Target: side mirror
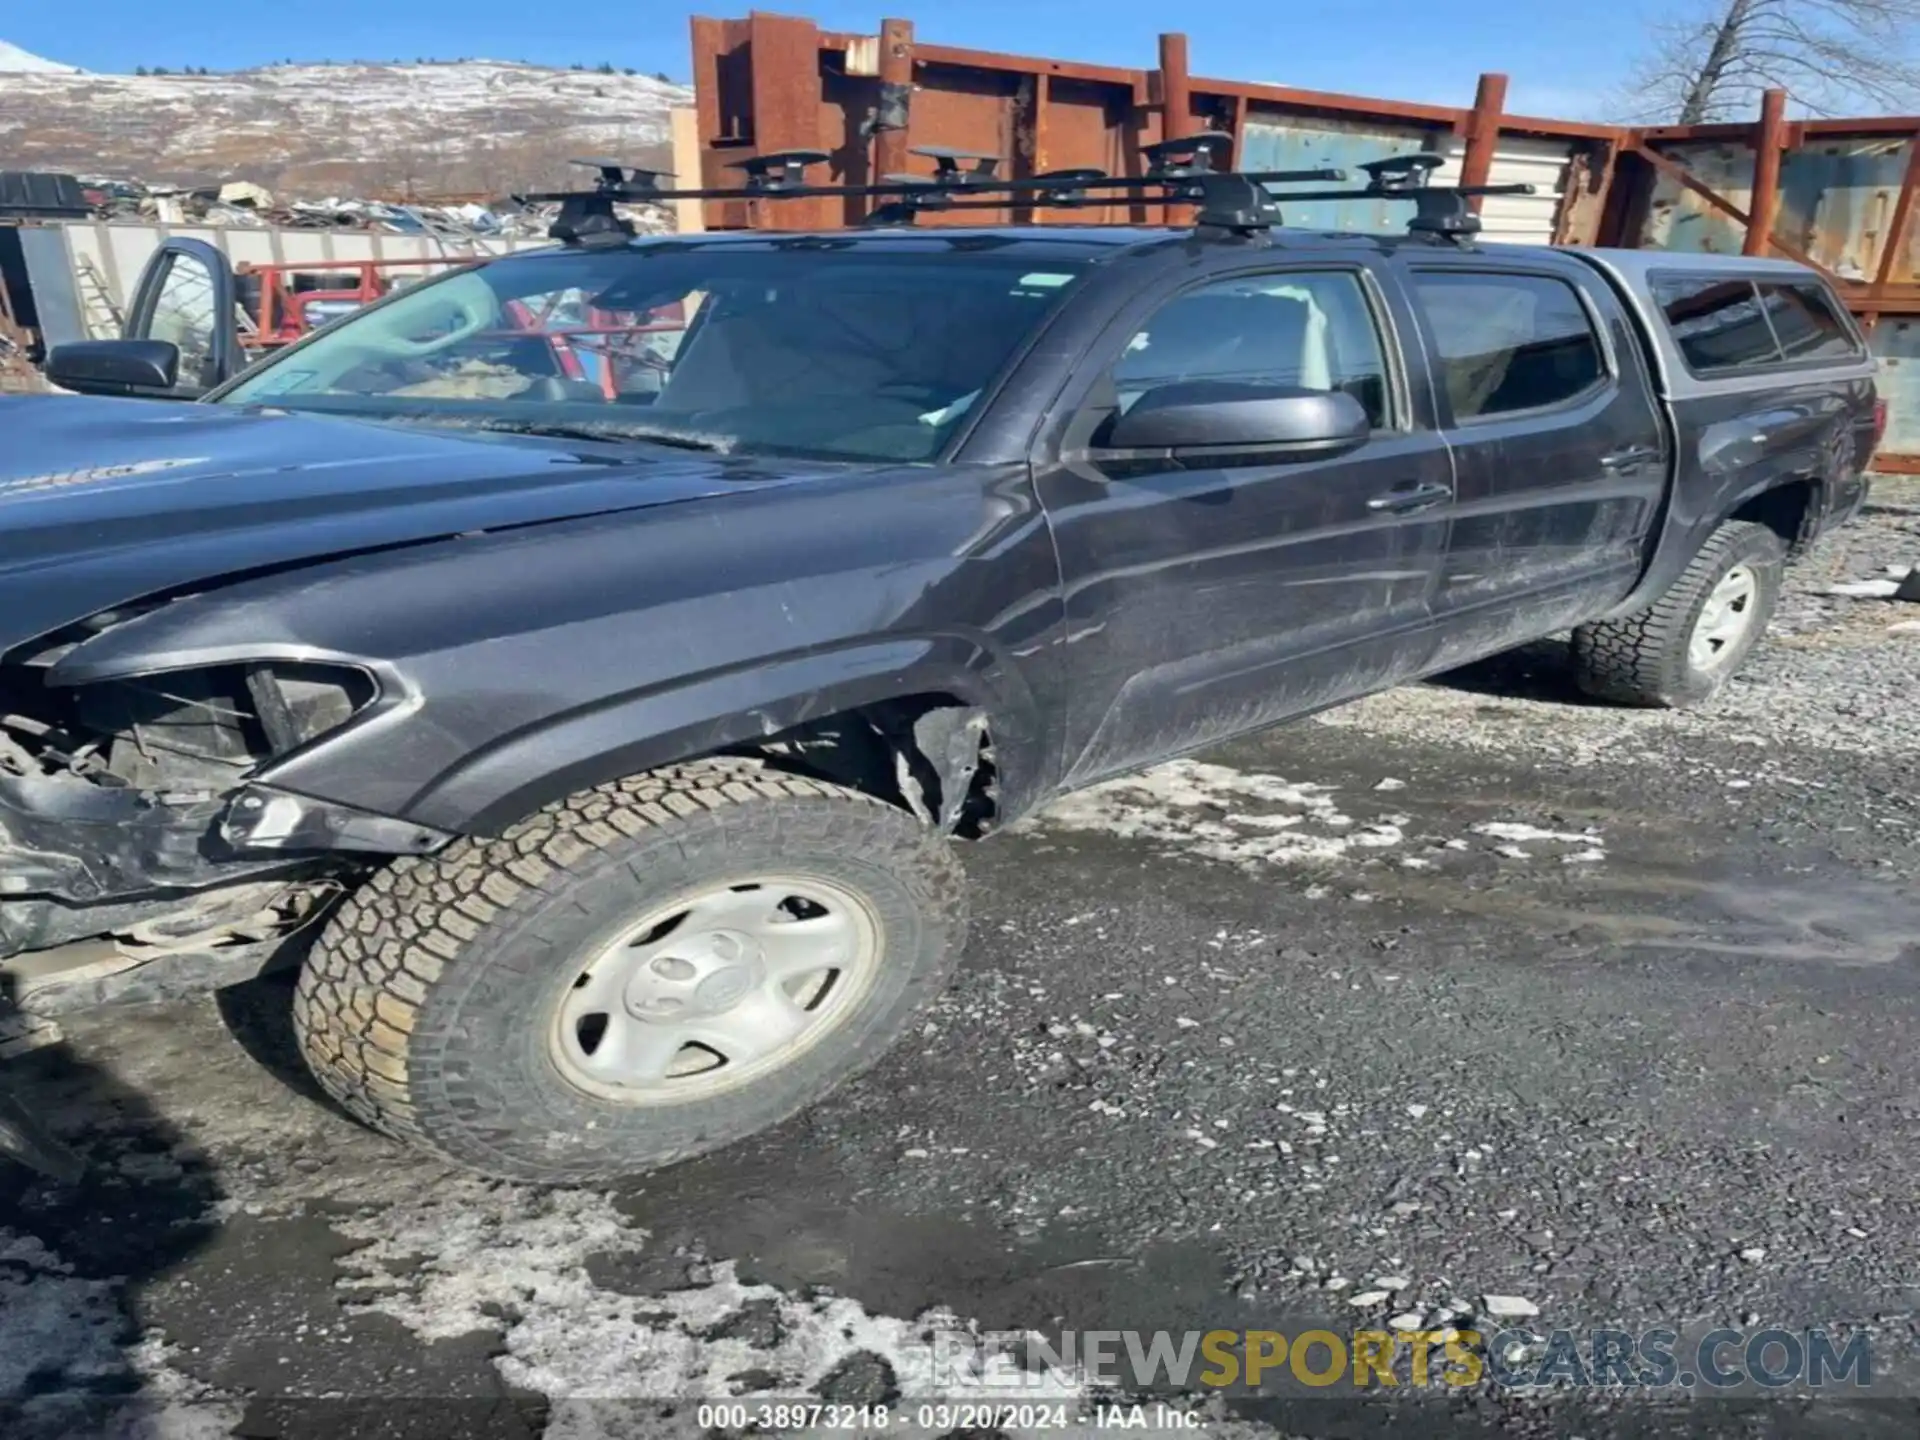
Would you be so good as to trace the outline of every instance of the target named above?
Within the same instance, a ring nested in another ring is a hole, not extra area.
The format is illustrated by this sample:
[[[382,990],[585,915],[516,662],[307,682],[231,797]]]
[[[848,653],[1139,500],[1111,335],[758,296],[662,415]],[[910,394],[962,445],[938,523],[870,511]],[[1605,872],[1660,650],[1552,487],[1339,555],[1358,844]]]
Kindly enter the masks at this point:
[[[1305,457],[1334,454],[1359,447],[1371,434],[1370,422],[1360,402],[1346,392],[1328,392],[1274,384],[1206,380],[1169,383],[1142,393],[1128,410],[1110,422],[1099,442],[1104,450],[1166,449],[1175,451],[1220,449],[1271,450],[1284,455]]]
[[[55,386],[89,395],[160,398],[187,398],[177,388],[180,357],[178,347],[169,342],[145,339],[72,342],[54,347],[48,354],[44,373]]]

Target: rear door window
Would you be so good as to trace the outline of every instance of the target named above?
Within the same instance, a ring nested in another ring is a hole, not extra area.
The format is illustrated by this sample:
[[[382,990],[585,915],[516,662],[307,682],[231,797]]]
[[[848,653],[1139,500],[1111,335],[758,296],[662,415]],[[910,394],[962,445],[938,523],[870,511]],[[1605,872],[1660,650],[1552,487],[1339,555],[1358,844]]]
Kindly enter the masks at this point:
[[[1689,369],[1698,375],[1726,374],[1785,363],[1846,359],[1861,354],[1861,345],[1823,287],[1814,281],[1754,281],[1743,277],[1656,277],[1651,288]]]
[[[1570,283],[1539,275],[1417,270],[1413,283],[1437,356],[1439,377],[1449,398],[1455,423],[1569,404],[1595,390],[1607,377],[1603,351],[1585,304]]]
[[[1859,353],[1859,347],[1846,323],[1841,320],[1824,289],[1815,283],[1764,283],[1759,287],[1766,301],[1767,311],[1787,361],[1802,361],[1849,358]]]
[[[1689,368],[1697,374],[1722,373],[1778,363],[1781,353],[1756,287],[1747,279],[1656,279],[1652,288],[1669,328]]]

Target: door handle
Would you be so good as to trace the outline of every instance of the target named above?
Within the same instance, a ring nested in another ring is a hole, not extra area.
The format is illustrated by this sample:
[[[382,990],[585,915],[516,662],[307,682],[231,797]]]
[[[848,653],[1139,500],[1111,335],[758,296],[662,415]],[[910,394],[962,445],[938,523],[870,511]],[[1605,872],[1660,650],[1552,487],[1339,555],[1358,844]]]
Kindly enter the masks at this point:
[[[1640,446],[1628,448],[1601,456],[1599,462],[1602,468],[1609,471],[1618,471],[1656,462],[1662,458],[1662,451],[1656,447]]]
[[[1451,485],[1435,482],[1422,482],[1417,484],[1396,488],[1366,500],[1367,509],[1379,512],[1406,513],[1427,509],[1451,501],[1454,493]]]

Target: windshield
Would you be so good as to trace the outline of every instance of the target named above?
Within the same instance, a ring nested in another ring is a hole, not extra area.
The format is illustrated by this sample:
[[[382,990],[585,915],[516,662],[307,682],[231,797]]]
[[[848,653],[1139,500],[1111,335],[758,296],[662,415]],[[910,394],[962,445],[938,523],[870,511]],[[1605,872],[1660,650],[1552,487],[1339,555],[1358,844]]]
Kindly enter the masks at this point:
[[[718,450],[855,460],[927,460],[937,455],[983,392],[1083,272],[1081,263],[937,250],[669,245],[509,257],[408,289],[389,302],[351,316],[269,362],[216,398],[225,403],[613,439],[654,437]]]

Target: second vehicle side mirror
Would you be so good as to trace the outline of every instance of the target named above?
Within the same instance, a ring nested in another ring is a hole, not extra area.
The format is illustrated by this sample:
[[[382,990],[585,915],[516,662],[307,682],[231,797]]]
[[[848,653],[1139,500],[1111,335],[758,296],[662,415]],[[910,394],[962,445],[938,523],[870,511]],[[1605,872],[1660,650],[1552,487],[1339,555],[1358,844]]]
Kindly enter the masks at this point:
[[[1271,384],[1204,380],[1175,382],[1150,389],[1110,422],[1098,442],[1103,449],[1167,449],[1171,450],[1262,449],[1304,457],[1339,453],[1360,446],[1372,432],[1364,407],[1350,394]]]
[[[48,381],[61,388],[88,395],[157,398],[190,398],[190,393],[177,389],[180,358],[179,348],[170,342],[147,339],[126,339],[72,342],[51,348],[44,367]]]

